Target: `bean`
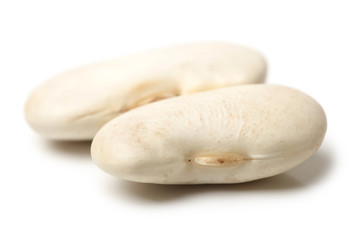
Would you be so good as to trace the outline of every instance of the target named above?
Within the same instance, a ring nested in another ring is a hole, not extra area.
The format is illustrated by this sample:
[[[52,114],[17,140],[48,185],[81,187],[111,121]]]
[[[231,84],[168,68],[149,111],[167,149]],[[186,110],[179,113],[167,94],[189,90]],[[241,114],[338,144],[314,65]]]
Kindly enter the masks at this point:
[[[252,83],[261,83],[265,80],[266,66],[264,59],[255,51],[236,44],[216,42],[194,43],[156,49],[103,62],[92,64],[62,73],[45,82],[33,91],[26,104],[25,111],[27,121],[34,130],[46,138],[61,140],[91,140],[99,129],[108,121],[134,108],[156,101],[176,96],[234,85]]]
[[[312,98],[297,90],[286,87],[269,85],[258,85],[254,84],[224,88],[165,100],[143,106],[128,112],[114,119],[105,125],[97,134],[93,141],[91,151],[94,162],[103,170],[122,179],[138,182],[170,184],[239,183],[267,177],[282,173],[296,166],[312,156],[322,143],[327,127],[326,116],[321,106]]]

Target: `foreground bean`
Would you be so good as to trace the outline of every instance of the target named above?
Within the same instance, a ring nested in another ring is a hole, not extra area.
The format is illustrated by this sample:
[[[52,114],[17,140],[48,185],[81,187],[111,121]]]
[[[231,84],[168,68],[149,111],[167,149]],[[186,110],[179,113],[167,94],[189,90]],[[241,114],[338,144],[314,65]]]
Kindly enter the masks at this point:
[[[30,96],[26,104],[26,118],[33,129],[46,138],[64,140],[91,140],[97,131],[107,122],[117,116],[129,110],[151,102],[180,95],[233,85],[251,83],[260,83],[264,81],[266,70],[266,65],[264,59],[254,51],[236,44],[211,42],[207,43],[195,43],[157,49],[79,68],[58,75],[38,87]]]
[[[268,85],[247,85],[226,88],[174,98],[147,105],[131,111],[113,120],[104,126],[95,137],[92,146],[92,156],[95,163],[106,172],[127,180],[139,182],[170,184],[236,183],[249,181],[275,175],[283,172],[296,166],[310,157],[318,149],[322,142],[326,131],[326,117],[322,108],[314,99],[303,93],[293,89],[285,87]]]

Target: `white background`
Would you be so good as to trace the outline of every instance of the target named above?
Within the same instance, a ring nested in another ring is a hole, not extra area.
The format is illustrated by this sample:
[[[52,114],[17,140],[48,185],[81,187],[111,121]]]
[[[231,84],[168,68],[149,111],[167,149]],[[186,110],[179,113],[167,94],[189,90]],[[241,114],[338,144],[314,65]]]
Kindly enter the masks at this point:
[[[225,1],[74,1],[32,1],[0,0],[0,57],[1,103],[0,230],[0,239],[341,239],[359,239],[360,207],[359,107],[360,101],[360,12],[359,1]],[[317,99],[326,111],[328,119],[328,131],[322,147],[311,159],[293,170],[278,176],[245,184],[206,186],[164,186],[129,183],[114,178],[102,172],[92,163],[89,152],[90,143],[59,143],[47,141],[34,133],[27,125],[23,116],[24,103],[30,91],[40,83],[57,73],[80,65],[160,46],[202,40],[222,40],[244,44],[259,49],[267,58],[269,65],[268,83],[287,85],[303,91]]]

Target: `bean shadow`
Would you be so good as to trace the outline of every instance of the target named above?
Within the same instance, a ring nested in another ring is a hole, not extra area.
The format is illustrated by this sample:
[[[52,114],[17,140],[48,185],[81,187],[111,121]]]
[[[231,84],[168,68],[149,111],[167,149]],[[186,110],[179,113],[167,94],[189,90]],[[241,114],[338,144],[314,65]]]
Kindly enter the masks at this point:
[[[50,141],[46,140],[48,141],[44,141],[44,147],[49,151],[58,155],[67,157],[71,157],[71,159],[87,160],[91,161],[90,151],[91,145],[91,141]]]
[[[121,180],[117,180],[111,187],[110,192],[120,198],[130,195],[130,197],[141,201],[156,202],[163,202],[176,200],[185,197],[210,192],[223,193],[223,192],[236,194],[245,192],[249,193],[256,192],[256,193],[263,192],[286,192],[298,190],[317,184],[325,178],[333,167],[334,163],[334,156],[330,150],[323,147],[308,160],[295,168],[282,174],[275,176],[250,182],[237,184],[220,184],[198,185],[165,185],[138,183],[130,182]]]

